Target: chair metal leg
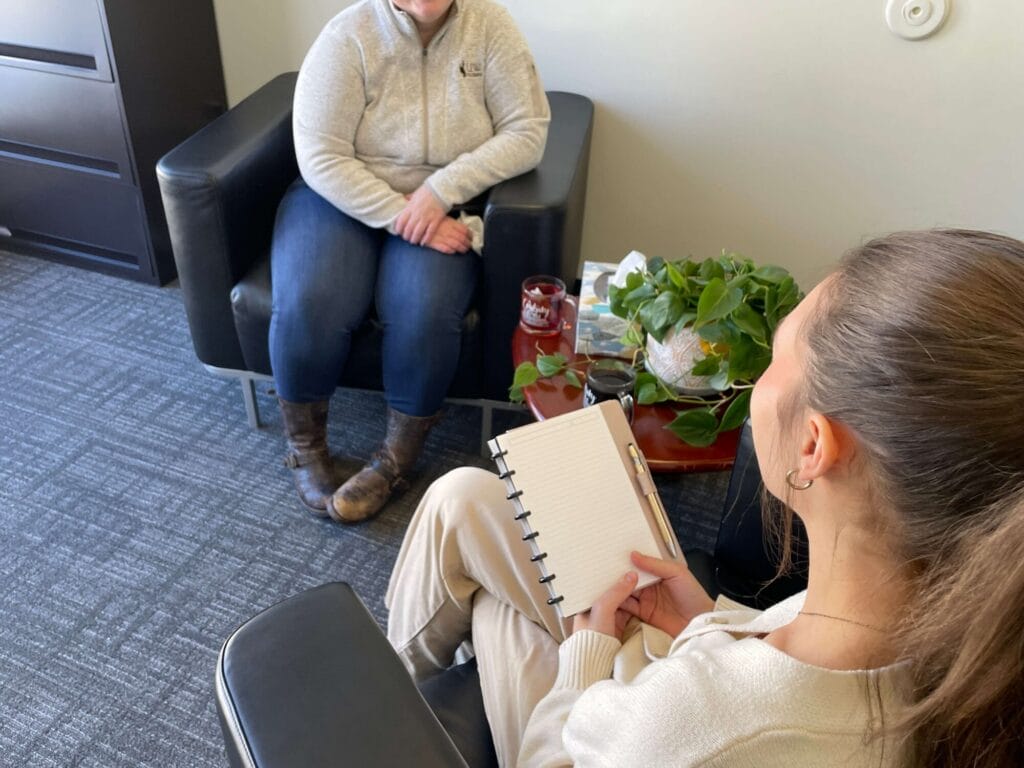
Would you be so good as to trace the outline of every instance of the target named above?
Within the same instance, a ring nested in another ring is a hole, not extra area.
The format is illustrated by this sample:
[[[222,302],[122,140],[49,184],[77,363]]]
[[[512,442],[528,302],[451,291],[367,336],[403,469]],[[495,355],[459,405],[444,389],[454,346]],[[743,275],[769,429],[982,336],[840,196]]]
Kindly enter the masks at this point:
[[[242,394],[248,421],[251,428],[255,429],[259,429],[261,425],[259,419],[258,405],[256,400],[255,381],[252,377],[241,377]]]

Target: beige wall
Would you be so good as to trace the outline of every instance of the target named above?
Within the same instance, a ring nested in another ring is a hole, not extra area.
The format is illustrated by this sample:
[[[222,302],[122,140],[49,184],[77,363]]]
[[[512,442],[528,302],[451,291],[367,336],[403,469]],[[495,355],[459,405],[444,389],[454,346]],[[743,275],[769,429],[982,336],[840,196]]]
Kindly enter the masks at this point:
[[[1024,238],[1024,46],[1019,45],[1019,31],[1024,28],[1024,3],[1014,0],[957,1],[947,25],[932,39],[912,43],[893,36],[885,26],[882,0],[843,2],[815,0],[648,0],[633,2],[597,2],[593,0],[504,0],[530,41],[547,88],[587,93],[597,104],[583,258],[615,261],[633,248],[664,257],[711,256],[724,247],[789,267],[809,286],[844,249],[868,236],[895,229],[948,225],[991,228]],[[342,0],[216,0],[229,94],[235,102],[277,72],[296,68],[322,24],[347,3]]]

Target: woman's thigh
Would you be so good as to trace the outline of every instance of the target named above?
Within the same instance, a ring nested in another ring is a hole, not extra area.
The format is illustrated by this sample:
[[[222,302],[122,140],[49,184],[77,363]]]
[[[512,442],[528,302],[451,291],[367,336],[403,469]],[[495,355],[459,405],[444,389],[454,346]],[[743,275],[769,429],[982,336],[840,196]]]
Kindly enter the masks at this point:
[[[378,274],[376,297],[377,311],[386,328],[390,326],[414,333],[421,329],[426,333],[432,329],[457,334],[475,293],[479,270],[479,257],[472,251],[465,254],[445,254],[430,248],[413,245],[395,236],[389,236],[383,246]]]
[[[350,330],[364,318],[372,301],[378,260],[385,233],[370,228],[340,211],[299,180],[288,191],[279,207],[274,230],[271,260],[274,313],[287,313],[291,323],[318,333],[337,326]]]

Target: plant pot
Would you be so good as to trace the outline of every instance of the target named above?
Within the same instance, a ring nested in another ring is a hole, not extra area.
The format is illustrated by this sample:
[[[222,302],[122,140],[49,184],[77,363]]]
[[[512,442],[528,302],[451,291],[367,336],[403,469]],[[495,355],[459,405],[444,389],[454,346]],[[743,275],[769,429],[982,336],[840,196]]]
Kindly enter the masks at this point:
[[[678,332],[671,330],[665,337],[663,342],[659,342],[648,334],[647,339],[645,365],[648,371],[658,376],[671,389],[677,394],[695,396],[713,395],[718,391],[709,385],[711,376],[694,376],[690,372],[696,362],[704,357],[701,347],[701,338],[689,326]]]

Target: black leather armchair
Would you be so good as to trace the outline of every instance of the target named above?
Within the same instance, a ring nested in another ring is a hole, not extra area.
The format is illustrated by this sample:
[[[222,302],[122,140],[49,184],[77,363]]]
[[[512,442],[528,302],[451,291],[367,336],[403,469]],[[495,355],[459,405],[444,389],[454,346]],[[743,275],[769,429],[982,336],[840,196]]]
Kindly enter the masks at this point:
[[[240,379],[250,424],[258,427],[253,381],[271,375],[267,341],[271,307],[269,249],[276,208],[288,186],[298,175],[292,136],[291,114],[296,73],[280,75],[160,159],[157,171],[195,353],[211,373]],[[579,258],[594,105],[583,96],[550,91],[552,118],[546,150],[538,169],[500,184],[472,204],[485,220],[486,243],[482,257],[482,275],[474,303],[466,317],[458,373],[449,397],[472,399],[485,407],[484,430],[489,433],[490,406],[505,405],[512,372],[510,345],[519,310],[519,285],[526,276],[540,273],[558,275],[571,284],[575,277]],[[357,334],[339,385],[381,390],[380,329],[372,317]]]
[[[484,715],[475,660],[456,666],[421,684],[418,690],[371,616],[348,585],[336,583],[313,588],[267,609],[232,633],[222,649],[216,675],[217,701],[229,759],[234,768],[358,766],[470,766],[477,768],[496,765],[493,744]],[[760,479],[748,425],[744,430],[728,491],[714,555],[697,550],[685,553],[691,569],[712,596],[724,594],[745,604],[765,607],[806,587],[805,559],[799,555],[795,572],[764,587],[776,570],[762,537]],[[797,532],[798,552],[805,552],[802,530]]]

